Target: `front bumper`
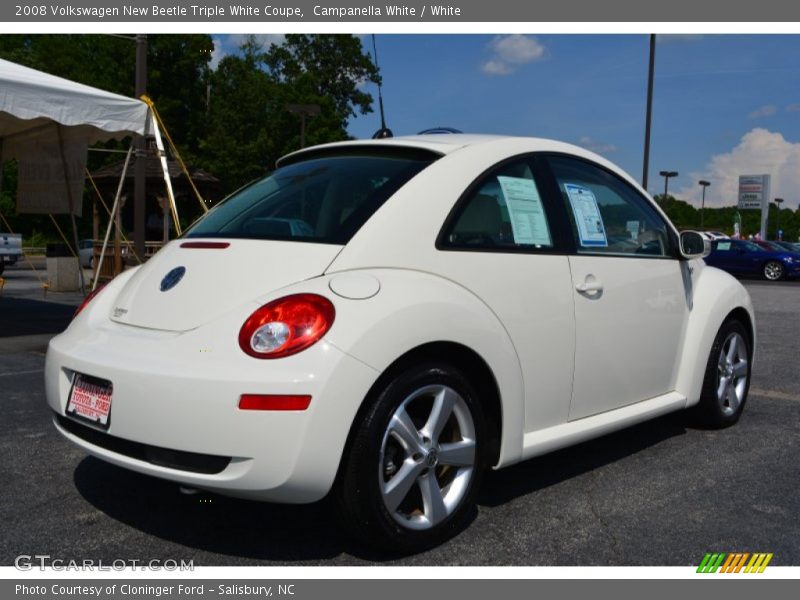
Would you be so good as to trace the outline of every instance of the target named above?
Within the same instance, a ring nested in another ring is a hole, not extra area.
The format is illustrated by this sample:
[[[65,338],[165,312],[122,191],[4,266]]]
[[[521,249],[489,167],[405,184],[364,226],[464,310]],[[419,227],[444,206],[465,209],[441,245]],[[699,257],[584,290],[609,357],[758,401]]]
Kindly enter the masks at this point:
[[[240,497],[291,503],[313,502],[325,496],[333,483],[351,424],[360,404],[379,373],[323,340],[305,351],[286,359],[262,360],[249,357],[238,348],[235,333],[244,318],[237,315],[185,333],[162,332],[121,325],[90,315],[81,314],[66,332],[52,339],[48,348],[45,373],[47,403],[56,414],[54,424],[64,436],[97,457],[123,467],[190,486]],[[101,433],[86,425],[74,426],[65,412],[72,376],[77,372],[109,380],[113,385],[109,430]],[[238,409],[239,396],[244,393],[267,394],[311,394],[312,402],[306,411],[255,411]],[[190,468],[197,456],[224,459],[214,463],[218,468]],[[170,455],[190,461],[169,460]]]

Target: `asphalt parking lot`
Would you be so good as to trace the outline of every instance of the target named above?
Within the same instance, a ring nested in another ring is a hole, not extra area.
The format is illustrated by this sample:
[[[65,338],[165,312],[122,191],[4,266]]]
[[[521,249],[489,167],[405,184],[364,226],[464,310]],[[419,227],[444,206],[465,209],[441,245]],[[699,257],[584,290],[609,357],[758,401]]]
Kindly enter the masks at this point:
[[[31,271],[16,266],[5,271],[6,285],[0,300],[0,442],[0,565],[11,565],[19,554],[45,554],[65,560],[168,559],[193,560],[195,565],[359,565],[372,564],[441,565],[697,565],[707,551],[773,552],[772,565],[800,565],[800,371],[797,364],[800,333],[800,283],[745,282],[756,306],[759,339],[749,401],[740,424],[724,431],[706,431],[688,427],[682,414],[672,415],[495,473],[486,477],[472,525],[451,542],[425,553],[401,558],[380,556],[351,542],[338,528],[335,514],[327,501],[308,506],[281,506],[241,501],[210,495],[183,496],[174,484],[129,472],[91,458],[61,438],[53,429],[43,392],[43,364],[47,339],[65,327],[80,297],[76,295],[41,294]]]

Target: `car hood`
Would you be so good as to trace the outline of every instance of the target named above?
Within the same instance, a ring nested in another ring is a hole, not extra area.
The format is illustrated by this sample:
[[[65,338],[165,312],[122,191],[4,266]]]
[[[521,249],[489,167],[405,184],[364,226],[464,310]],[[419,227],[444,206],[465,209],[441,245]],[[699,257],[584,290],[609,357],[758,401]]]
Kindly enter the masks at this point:
[[[110,317],[113,321],[139,327],[180,332],[196,328],[267,293],[306,279],[321,275],[341,250],[341,246],[324,244],[237,239],[189,240],[172,241],[145,263],[126,283],[112,305]],[[196,247],[210,242],[218,247]]]

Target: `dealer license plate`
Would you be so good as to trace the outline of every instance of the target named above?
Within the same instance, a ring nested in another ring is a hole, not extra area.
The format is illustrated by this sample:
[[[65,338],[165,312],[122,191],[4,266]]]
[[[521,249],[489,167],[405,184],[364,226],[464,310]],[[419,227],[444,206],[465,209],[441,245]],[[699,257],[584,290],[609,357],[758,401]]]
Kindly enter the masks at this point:
[[[75,373],[66,408],[66,414],[83,420],[107,430],[110,423],[110,414],[113,386],[110,381],[87,375]]]

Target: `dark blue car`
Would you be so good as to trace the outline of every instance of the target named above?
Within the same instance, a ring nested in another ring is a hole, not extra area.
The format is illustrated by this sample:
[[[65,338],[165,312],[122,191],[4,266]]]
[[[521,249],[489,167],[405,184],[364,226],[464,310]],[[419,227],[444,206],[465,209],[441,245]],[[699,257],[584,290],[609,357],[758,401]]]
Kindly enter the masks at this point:
[[[735,275],[758,275],[772,281],[800,276],[800,253],[787,251],[775,251],[767,250],[754,243],[745,240],[725,239],[712,241],[712,251],[705,260],[707,264],[721,269]]]

